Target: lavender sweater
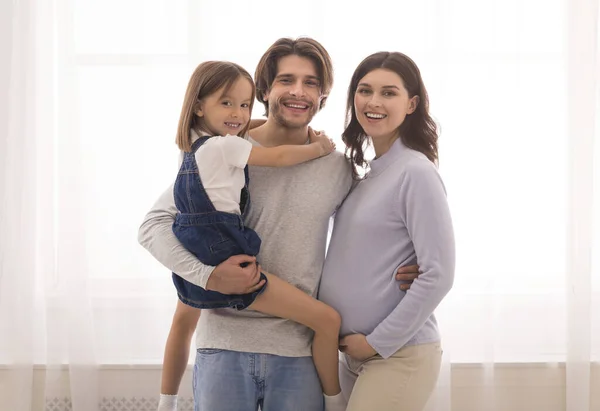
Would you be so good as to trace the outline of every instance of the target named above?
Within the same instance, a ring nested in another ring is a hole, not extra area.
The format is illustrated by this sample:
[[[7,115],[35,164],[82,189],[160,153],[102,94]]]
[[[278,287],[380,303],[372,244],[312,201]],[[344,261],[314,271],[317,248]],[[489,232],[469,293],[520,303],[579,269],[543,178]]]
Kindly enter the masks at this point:
[[[404,346],[438,341],[440,336],[433,312],[454,283],[455,249],[452,223],[443,183],[435,166],[422,154],[406,147],[397,139],[386,154],[371,162],[371,170],[365,179],[360,181],[337,212],[319,291],[319,299],[337,309],[342,318],[342,335],[357,333],[365,334],[369,343],[382,357],[387,358]],[[397,267],[418,263],[422,273],[407,292],[400,291],[395,276]]]

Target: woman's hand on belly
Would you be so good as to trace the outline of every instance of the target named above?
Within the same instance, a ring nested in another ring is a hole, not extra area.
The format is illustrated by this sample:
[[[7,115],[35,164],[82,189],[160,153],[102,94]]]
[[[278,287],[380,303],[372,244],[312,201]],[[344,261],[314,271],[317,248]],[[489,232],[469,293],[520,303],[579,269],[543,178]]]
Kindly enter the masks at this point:
[[[351,334],[340,339],[339,346],[340,351],[359,361],[365,360],[377,354],[375,350],[367,341],[366,336],[362,334]]]

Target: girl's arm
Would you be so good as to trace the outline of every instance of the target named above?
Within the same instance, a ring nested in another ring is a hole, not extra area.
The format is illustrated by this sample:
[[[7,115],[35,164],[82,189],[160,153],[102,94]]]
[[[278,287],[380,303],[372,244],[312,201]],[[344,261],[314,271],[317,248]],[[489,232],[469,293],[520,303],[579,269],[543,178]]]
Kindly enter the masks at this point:
[[[306,145],[285,145],[273,147],[252,147],[247,164],[255,166],[281,167],[294,165],[309,161],[328,154],[335,150],[335,145],[328,137],[323,134],[318,135],[311,129],[309,129],[309,135],[311,143]]]

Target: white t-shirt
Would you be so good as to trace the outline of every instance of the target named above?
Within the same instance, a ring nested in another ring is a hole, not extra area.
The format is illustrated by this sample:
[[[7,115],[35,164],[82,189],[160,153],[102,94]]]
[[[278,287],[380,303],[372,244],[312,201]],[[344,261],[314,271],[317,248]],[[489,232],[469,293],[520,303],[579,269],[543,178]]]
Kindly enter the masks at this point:
[[[205,190],[216,210],[231,213],[240,214],[240,194],[245,182],[244,168],[247,164],[252,147],[251,143],[247,140],[238,136],[227,135],[211,137],[196,151],[195,156],[201,180]],[[193,131],[191,140],[195,141],[200,137]]]

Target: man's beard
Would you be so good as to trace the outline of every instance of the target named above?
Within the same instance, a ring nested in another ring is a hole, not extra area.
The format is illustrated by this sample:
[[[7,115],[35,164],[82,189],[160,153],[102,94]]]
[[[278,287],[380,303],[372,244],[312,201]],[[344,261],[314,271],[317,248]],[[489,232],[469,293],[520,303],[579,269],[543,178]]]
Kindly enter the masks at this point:
[[[277,123],[286,128],[301,128],[307,126],[311,122],[317,111],[316,105],[307,103],[309,106],[307,110],[307,116],[306,121],[300,122],[294,122],[287,120],[283,114],[284,109],[283,104],[277,101],[270,105],[270,115],[275,119]]]

